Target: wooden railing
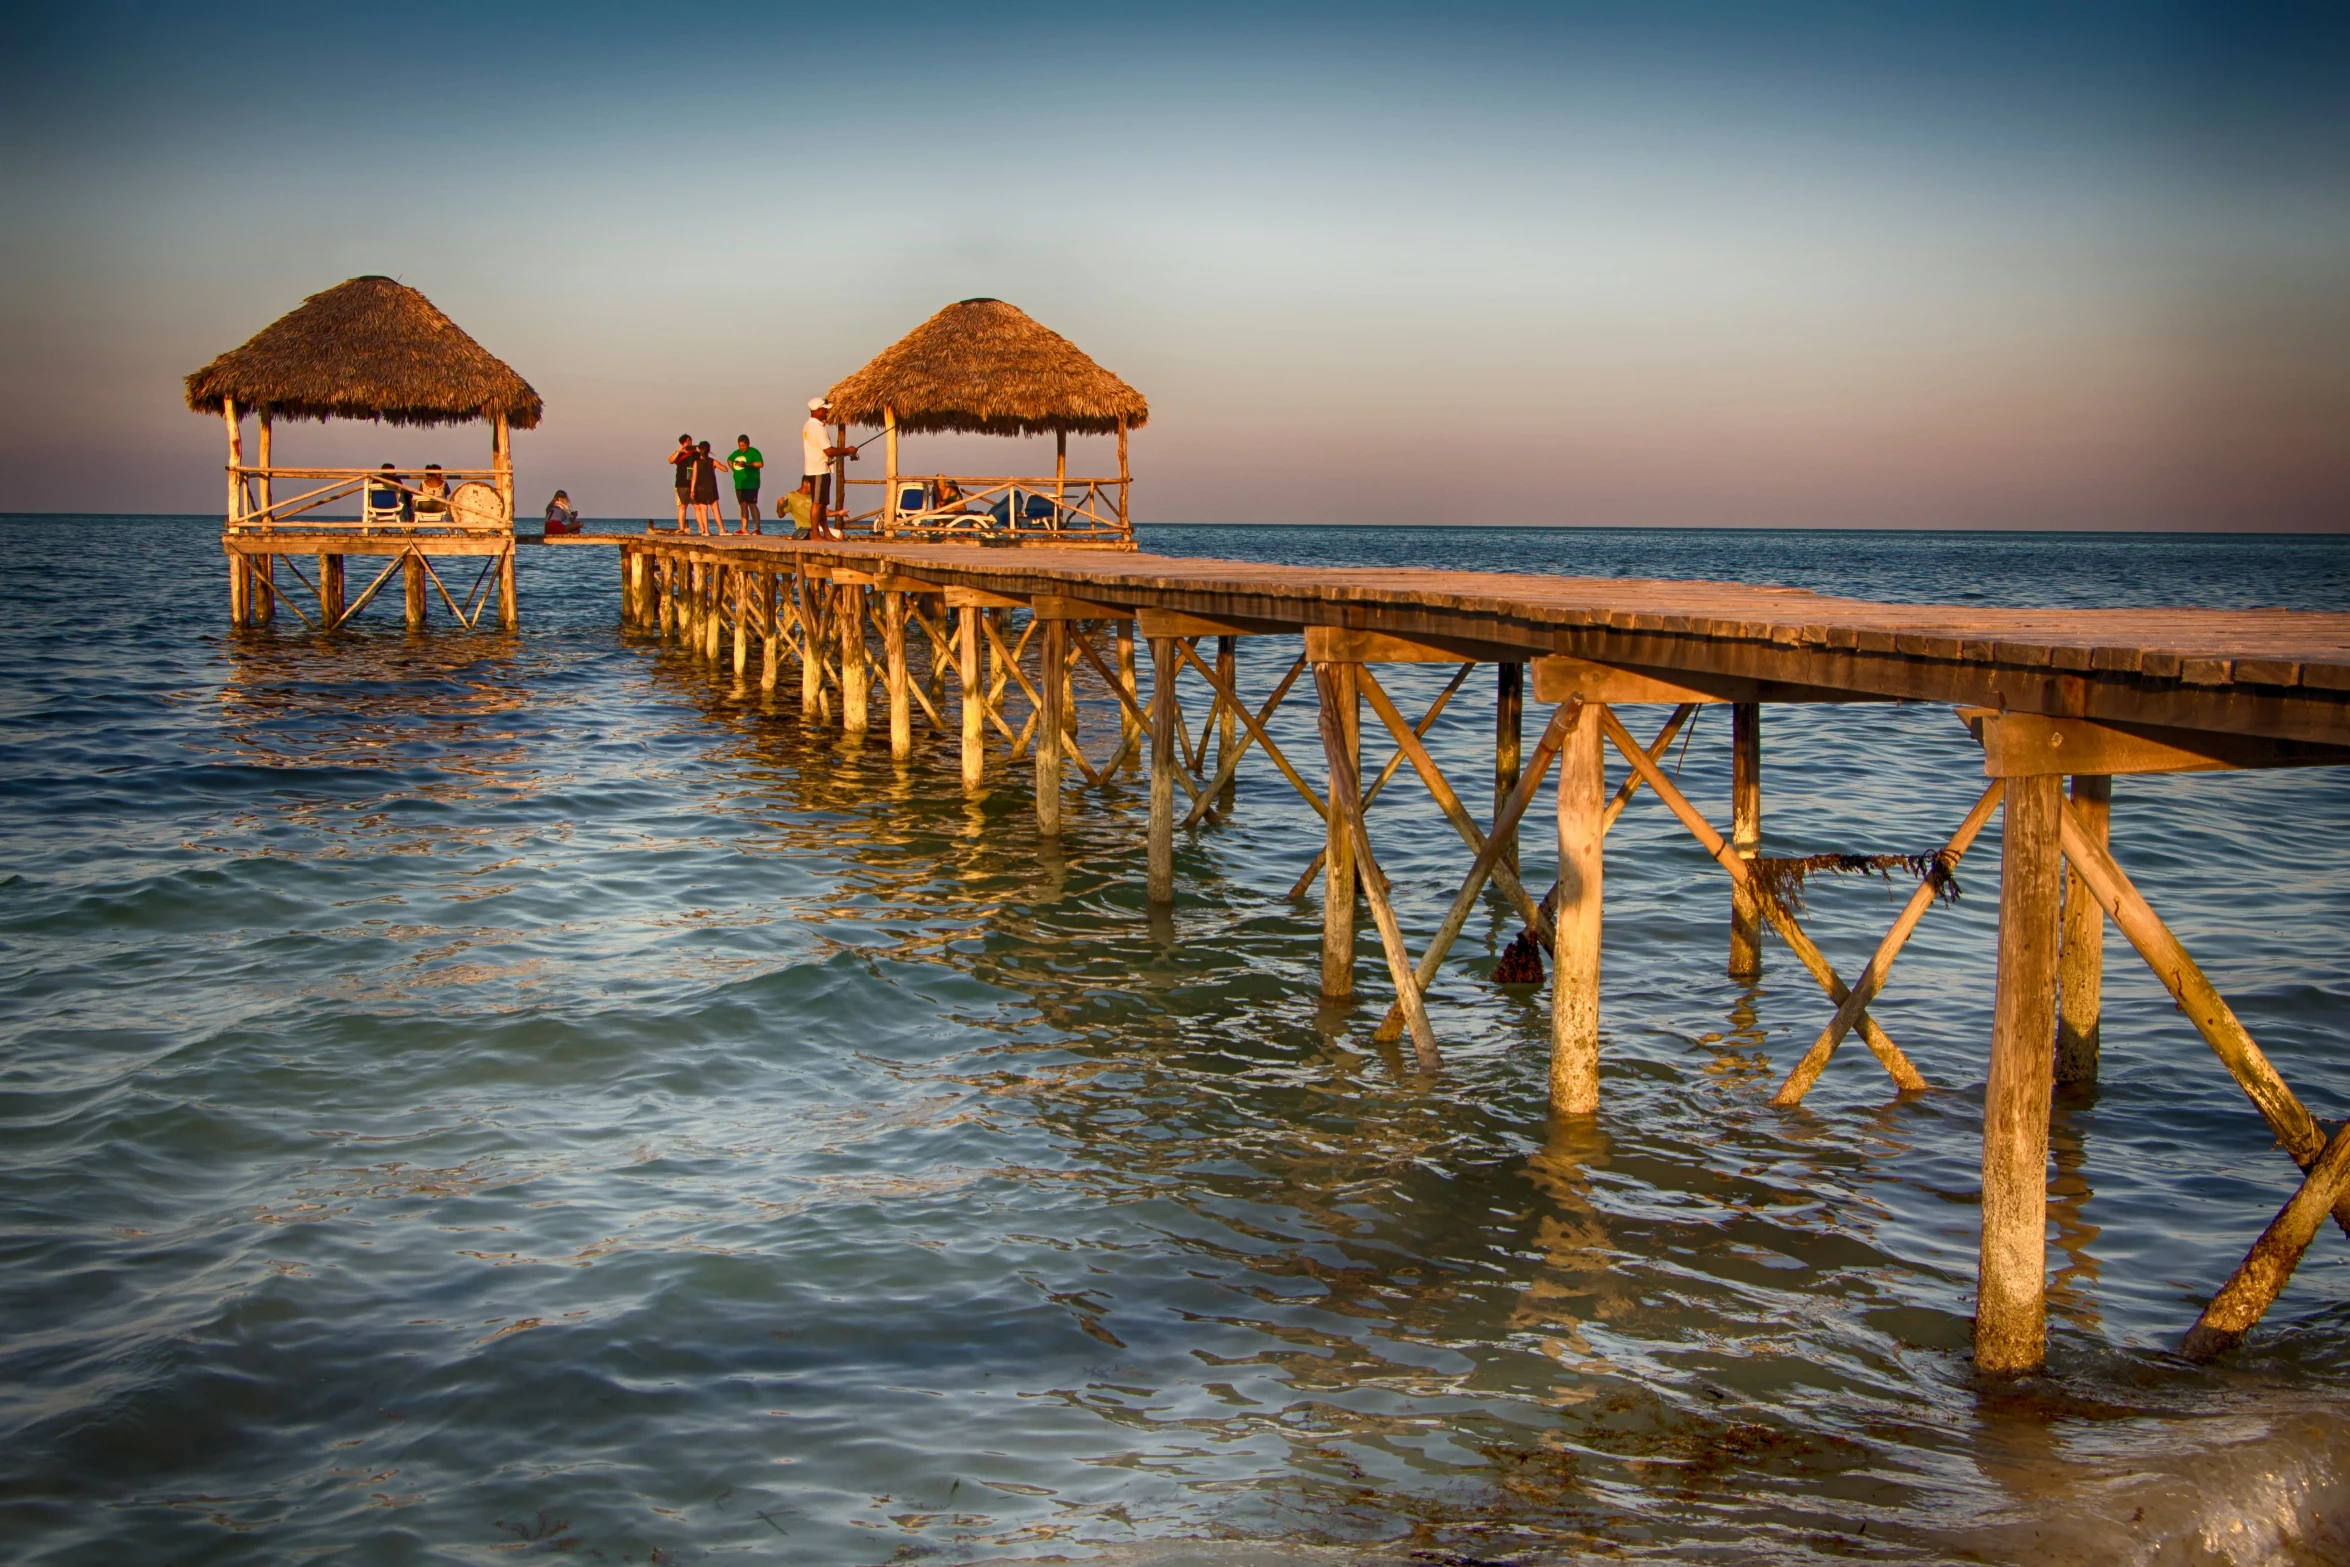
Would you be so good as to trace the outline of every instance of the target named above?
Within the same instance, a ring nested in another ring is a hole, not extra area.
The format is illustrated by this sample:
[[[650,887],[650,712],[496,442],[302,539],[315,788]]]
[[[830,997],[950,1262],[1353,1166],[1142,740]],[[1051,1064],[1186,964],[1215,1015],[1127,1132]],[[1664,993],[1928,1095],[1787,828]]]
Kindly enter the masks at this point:
[[[296,531],[404,535],[461,534],[471,536],[512,531],[511,501],[505,490],[505,474],[494,468],[437,470],[448,488],[437,498],[446,509],[417,505],[425,497],[414,472],[370,469],[229,466],[233,506],[226,523],[228,532]],[[358,496],[362,515],[356,519],[313,516],[319,507]],[[369,492],[397,491],[401,498],[395,517],[370,514]],[[298,494],[279,500],[273,494],[276,480],[323,481]]]
[[[1132,530],[1127,504],[1131,478],[927,475],[899,474],[893,484],[899,492],[921,487],[926,497],[937,496],[941,485],[951,484],[958,493],[948,505],[909,510],[892,505],[891,479],[847,479],[844,490],[880,490],[879,504],[861,510],[851,498],[835,523],[850,536],[1001,542],[1055,542],[1132,548]]]

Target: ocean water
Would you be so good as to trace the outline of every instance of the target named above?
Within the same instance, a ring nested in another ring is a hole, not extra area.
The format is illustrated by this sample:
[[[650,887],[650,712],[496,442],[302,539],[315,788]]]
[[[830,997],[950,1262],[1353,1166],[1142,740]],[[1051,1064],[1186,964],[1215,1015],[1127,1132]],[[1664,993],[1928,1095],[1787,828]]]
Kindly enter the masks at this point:
[[[1544,1111],[1545,1004],[1487,978],[1517,923],[1489,897],[1431,1003],[1446,1070],[1431,1090],[1367,1038],[1389,994],[1367,917],[1356,1006],[1317,1002],[1317,907],[1286,893],[1320,842],[1313,817],[1261,759],[1244,768],[1232,821],[1182,836],[1171,916],[1143,900],[1143,779],[1071,797],[1061,843],[1040,842],[1021,778],[964,797],[950,740],[900,765],[617,623],[613,556],[581,547],[522,553],[522,633],[229,631],[214,521],[15,517],[0,614],[0,1555],[24,1563],[639,1561],[1642,1562],[2322,1563],[2350,1559],[2350,1243],[2328,1230],[2242,1352],[2202,1369],[2168,1351],[2298,1179],[2238,1090],[2118,937],[2109,939],[2105,1079],[2054,1121],[2050,1375],[2010,1388],[1977,1385],[1967,1358],[1997,868],[1994,827],[1902,959],[1878,1015],[1937,1087],[1907,1102],[1851,1047],[1797,1113],[1765,1102],[1830,1008],[1775,940],[1759,984],[1725,979],[1726,889],[1701,852],[1645,794],[1609,840],[1602,1116],[1554,1126]],[[1736,578],[1911,600],[2350,608],[2344,539],[1159,528],[1147,548],[1263,559]],[[2115,849],[2322,1121],[2350,1117],[2350,777],[2313,772],[2123,780]],[[1772,709],[1764,732],[1766,853],[1929,851],[1982,788],[1978,758],[1945,708]],[[1407,773],[1372,813],[1414,949],[1448,902],[1467,854]],[[1859,967],[1907,889],[1854,878],[1813,886],[1807,925],[1846,974]],[[1489,796],[1492,683],[1481,674],[1430,737],[1474,807]],[[1728,722],[1710,712],[1673,761],[1694,800],[1726,820]],[[1248,641],[1243,686],[1267,691],[1296,649]],[[1310,702],[1273,732],[1318,777]],[[1082,739],[1100,758],[1117,720],[1089,684]],[[1383,675],[1416,713],[1445,671]],[[1546,885],[1552,849],[1527,831],[1527,880]]]

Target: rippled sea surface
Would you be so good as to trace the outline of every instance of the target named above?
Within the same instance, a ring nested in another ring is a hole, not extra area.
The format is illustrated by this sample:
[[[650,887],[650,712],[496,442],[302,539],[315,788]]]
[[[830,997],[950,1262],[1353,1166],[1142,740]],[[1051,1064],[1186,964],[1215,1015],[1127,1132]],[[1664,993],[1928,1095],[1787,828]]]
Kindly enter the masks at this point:
[[[1759,985],[1725,979],[1726,888],[1698,848],[1644,795],[1609,840],[1603,1094],[1596,1125],[1548,1121],[1544,999],[1487,977],[1517,923],[1489,896],[1432,1006],[1447,1068],[1430,1092],[1368,1037],[1390,993],[1367,917],[1356,1007],[1319,1005],[1316,897],[1289,898],[1320,830],[1277,773],[1252,756],[1229,824],[1181,837],[1172,917],[1145,905],[1142,776],[1076,795],[1058,848],[1039,841],[1023,777],[963,797],[953,747],[919,729],[911,763],[801,720],[682,652],[618,632],[614,556],[590,547],[523,551],[519,636],[371,624],[328,644],[290,627],[231,634],[215,520],[9,518],[0,616],[0,1538],[18,1562],[887,1561],[1099,1556],[1148,1562],[2330,1562],[2350,1550],[2350,1243],[2329,1230],[2243,1353],[2205,1370],[2167,1352],[2298,1179],[2238,1090],[2120,940],[2111,938],[2103,1089],[2059,1106],[2052,1140],[2052,1374],[2008,1392],[1977,1387],[1967,1357],[1997,868],[1994,827],[1903,958],[1878,1014],[1938,1088],[1907,1103],[1849,1046],[1798,1113],[1765,1102],[1830,1008],[1775,942]],[[1264,559],[1734,578],[1909,600],[2350,608],[2350,543],[2332,539],[1164,528],[1147,548]],[[2350,776],[2311,772],[2122,780],[2116,849],[2321,1120],[2350,1116]],[[1766,853],[1936,847],[1982,786],[1978,756],[1946,708],[1771,709],[1765,725]],[[1414,949],[1440,918],[1467,854],[1408,773],[1372,813]],[[1849,975],[1907,890],[1852,878],[1813,886],[1807,924]],[[1430,739],[1479,813],[1489,797],[1492,673],[1482,671]],[[1728,724],[1712,711],[1674,761],[1692,798],[1726,821]],[[1245,642],[1245,689],[1267,692],[1297,649]],[[1309,701],[1273,733],[1318,778]],[[1448,672],[1395,668],[1388,684],[1415,714]],[[1082,741],[1102,758],[1117,720],[1089,682]],[[1546,885],[1553,848],[1527,831],[1527,880]]]

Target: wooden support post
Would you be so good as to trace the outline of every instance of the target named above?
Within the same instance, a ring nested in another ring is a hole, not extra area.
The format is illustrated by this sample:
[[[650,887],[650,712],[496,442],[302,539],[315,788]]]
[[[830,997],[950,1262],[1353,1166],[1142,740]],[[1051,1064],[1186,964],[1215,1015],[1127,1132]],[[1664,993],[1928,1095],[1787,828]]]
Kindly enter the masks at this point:
[[[344,617],[346,596],[345,557],[340,553],[322,552],[317,556],[318,588],[321,605],[321,627],[330,630],[336,628]]]
[[[226,505],[224,513],[224,531],[235,531],[245,521],[242,503],[244,480],[237,470],[243,466],[241,419],[234,399],[224,398],[222,407],[227,431],[228,455]]]
[[[900,760],[910,757],[912,751],[910,694],[906,644],[906,594],[890,590],[881,594],[891,757]]]
[[[275,555],[266,553],[250,557],[250,564],[256,580],[252,604],[253,619],[258,624],[269,624],[274,621],[276,608]]]
[[[885,406],[883,412],[884,434],[885,495],[881,519],[884,536],[895,533],[898,516],[899,490],[899,444],[897,423],[894,408]],[[893,755],[905,754],[896,750],[894,742],[895,725],[893,720]],[[900,621],[902,637],[902,617]]]
[[[2055,1078],[2060,1087],[2095,1085],[2099,1072],[2104,911],[2081,884],[2078,875],[2067,871],[2064,882],[2063,925]],[[2084,774],[2071,779],[2072,812],[2084,831],[2102,848],[2109,842],[2111,777]]]
[[[1068,654],[1069,621],[1054,618],[1045,622],[1038,694],[1037,732],[1034,756],[1037,824],[1040,835],[1056,837],[1061,829],[1061,773],[1065,673]]]
[[[1497,695],[1494,786],[1493,795],[1496,818],[1516,783],[1522,766],[1524,685],[1526,666],[1522,663],[1504,662],[1497,665]],[[1518,837],[1514,828],[1502,842],[1495,864],[1516,875],[1519,867]]]
[[[779,683],[782,639],[779,617],[779,591],[778,574],[772,570],[760,573],[760,618],[763,640],[760,688],[763,694],[771,696]]]
[[[2204,1362],[2240,1342],[2281,1292],[2324,1220],[2350,1186],[2350,1125],[2338,1129],[2298,1190],[2254,1244],[2241,1265],[2210,1303],[2179,1346],[2182,1357]]]
[[[1334,810],[1326,815],[1321,995],[1332,1000],[1352,997],[1354,975],[1356,872],[1352,842],[1343,818]],[[1334,706],[1347,761],[1359,771],[1360,735],[1357,665],[1338,664],[1330,666],[1327,681],[1317,667],[1317,687],[1322,700]]]
[[[843,695],[843,732],[862,735],[869,729],[869,669],[866,652],[865,588],[856,583],[836,583],[840,667]]]
[[[1174,686],[1180,666],[1175,638],[1155,637],[1149,640],[1154,668],[1154,691],[1149,711],[1151,750],[1149,787],[1147,865],[1147,898],[1154,905],[1173,902],[1173,808],[1176,766]]]
[[[1240,717],[1236,708],[1227,701],[1217,708],[1217,770],[1226,780],[1217,803],[1217,809],[1228,812],[1232,809],[1236,792],[1236,778],[1222,767],[1225,758],[1236,754]],[[1237,691],[1237,636],[1219,635],[1217,639],[1216,664],[1220,684],[1227,690]]]
[[[403,561],[403,574],[406,628],[410,631],[421,631],[427,623],[427,581],[423,558],[412,548],[405,555]]]
[[[503,407],[494,411],[491,432],[494,481],[507,531],[511,533],[514,517],[514,494],[511,449],[511,436],[508,413]],[[513,630],[513,624],[502,615],[502,623]],[[504,602],[511,604],[510,595]]]
[[[823,648],[826,640],[823,598],[825,584],[803,572],[797,576],[800,606],[803,656],[801,667],[801,714],[804,722],[814,722],[819,715],[822,692]]]
[[[727,581],[735,574],[731,569],[713,563],[705,568],[705,591],[703,599],[704,625],[703,658],[714,666],[719,660],[724,629],[724,607]]]
[[[1981,1159],[1982,1201],[1978,1299],[1974,1336],[1976,1370],[1983,1375],[2009,1375],[2038,1371],[2045,1359],[2045,1248],[2049,1114],[2053,1087],[2053,1039],[2058,972],[2061,780],[2055,776],[2009,778],[2005,789],[1996,989]]]
[[[1056,475],[1054,499],[1056,510],[1054,526],[1058,529],[1060,517],[1059,509],[1065,501],[1066,477],[1066,430],[1056,430]]]
[[[657,630],[663,640],[673,639],[677,631],[676,587],[674,561],[663,555],[653,561]]]
[[[499,622],[502,630],[515,631],[519,625],[519,610],[516,591],[515,552],[510,541],[498,559]]]
[[[1059,682],[1061,690],[1061,713],[1060,722],[1062,733],[1073,741],[1080,731],[1080,715],[1076,692],[1076,643],[1084,640],[1085,627],[1082,623],[1072,624],[1064,640],[1065,652],[1059,666]]]
[[[243,554],[231,551],[228,558],[232,627],[242,628],[250,624],[250,575],[247,569],[247,559]]]
[[[753,614],[753,588],[748,570],[735,569],[727,573],[731,579],[734,620],[732,645],[733,671],[736,681],[741,682],[748,673],[749,637]]]
[[[1132,526],[1129,500],[1131,483],[1128,453],[1128,430],[1125,420],[1121,415],[1117,424],[1117,451],[1119,472],[1117,516],[1121,533],[1131,538]]]
[[[1330,816],[1344,823],[1401,1007],[1412,1037],[1417,1063],[1423,1072],[1434,1073],[1441,1063],[1407,951],[1369,842],[1359,789],[1359,774],[1353,754],[1359,747],[1359,738],[1346,734],[1341,695],[1335,688],[1343,670],[1361,675],[1360,665],[1316,665],[1319,727],[1331,781]]]
[[[957,659],[960,702],[962,783],[967,792],[981,788],[984,777],[984,726],[987,706],[980,686],[981,676],[979,617],[985,612],[977,606],[965,606],[959,614]]]
[[[261,515],[267,525],[274,526],[275,519],[273,515],[274,495],[271,472],[273,457],[273,422],[270,408],[264,404],[257,407],[257,465],[262,471],[257,480],[257,498]]]
[[[1740,859],[1751,862],[1759,855],[1761,804],[1760,704],[1753,702],[1732,703],[1732,847]],[[1761,911],[1758,892],[1748,881],[1733,882],[1731,939],[1727,972],[1730,978],[1750,980],[1761,976]]]
[[[1136,657],[1136,629],[1134,620],[1122,619],[1116,623],[1116,682],[1124,689],[1126,700],[1120,703],[1120,722],[1121,728],[1119,756],[1124,757],[1134,747],[1139,745],[1140,726],[1130,710],[1139,705]]]
[[[1602,713],[1593,706],[1583,706],[1571,715],[1562,738],[1557,803],[1559,894],[1555,918],[1554,975],[1550,1101],[1555,1115],[1593,1115],[1599,1108],[1598,1064],[1606,787]]]

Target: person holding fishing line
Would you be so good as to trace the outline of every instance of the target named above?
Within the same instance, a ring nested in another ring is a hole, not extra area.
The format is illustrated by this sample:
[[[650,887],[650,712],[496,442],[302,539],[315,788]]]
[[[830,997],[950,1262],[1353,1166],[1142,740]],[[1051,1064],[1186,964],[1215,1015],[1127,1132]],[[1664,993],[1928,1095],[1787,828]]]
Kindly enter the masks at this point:
[[[809,399],[810,416],[803,426],[803,476],[811,495],[813,529],[817,537],[839,537],[838,531],[830,525],[829,514],[836,499],[831,493],[829,467],[832,459],[838,457],[853,459],[858,455],[856,447],[829,445],[826,418],[830,411],[827,399],[820,395]],[[845,511],[845,496],[838,498]]]
[[[734,489],[742,525],[741,532],[746,535],[760,532],[759,494],[763,456],[751,443],[748,434],[740,434],[737,439],[736,449],[728,456],[728,465],[732,471]]]

